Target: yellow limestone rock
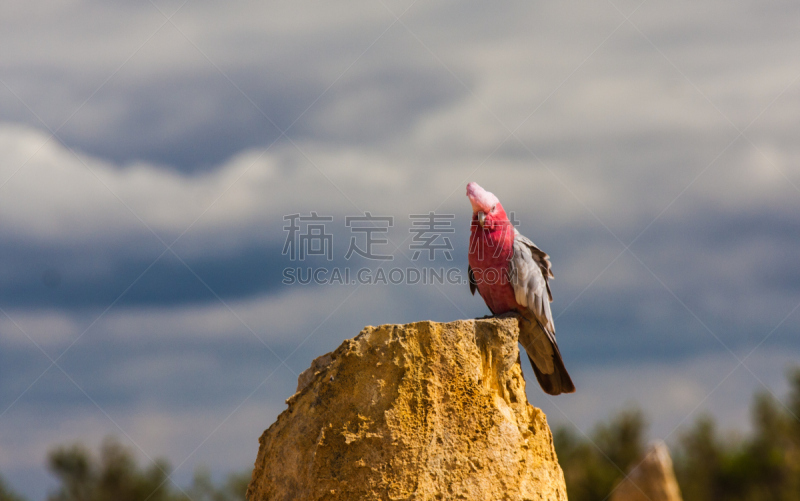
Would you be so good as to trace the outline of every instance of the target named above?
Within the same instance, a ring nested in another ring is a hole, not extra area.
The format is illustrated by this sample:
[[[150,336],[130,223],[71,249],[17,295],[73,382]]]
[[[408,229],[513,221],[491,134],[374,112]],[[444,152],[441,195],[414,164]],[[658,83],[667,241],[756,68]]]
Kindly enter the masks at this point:
[[[462,320],[449,323],[423,322],[365,328],[358,336],[318,359],[299,377],[297,393],[287,400],[288,407],[259,439],[260,446],[247,496],[248,501],[329,500],[567,500],[565,485],[544,413],[528,403],[519,361],[517,319]]]
[[[632,468],[628,475],[620,482],[611,495],[611,501],[682,501],[678,484],[674,474],[671,458],[666,444],[662,441],[657,441],[650,446],[641,462]]]

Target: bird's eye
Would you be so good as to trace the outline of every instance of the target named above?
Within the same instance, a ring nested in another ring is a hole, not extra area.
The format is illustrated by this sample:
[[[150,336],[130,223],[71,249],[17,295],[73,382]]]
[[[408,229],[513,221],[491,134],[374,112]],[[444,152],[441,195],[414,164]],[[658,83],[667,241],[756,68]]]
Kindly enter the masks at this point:
[[[496,205],[495,205],[491,208],[491,212],[494,212],[496,207]]]

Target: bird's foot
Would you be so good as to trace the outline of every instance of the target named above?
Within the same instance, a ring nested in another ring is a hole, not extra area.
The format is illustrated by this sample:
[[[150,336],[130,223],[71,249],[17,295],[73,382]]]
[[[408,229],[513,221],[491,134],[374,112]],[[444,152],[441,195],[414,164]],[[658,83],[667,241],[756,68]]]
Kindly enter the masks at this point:
[[[495,319],[518,318],[520,317],[520,314],[514,311],[510,311],[497,315],[486,315],[482,317],[476,319],[476,320]]]

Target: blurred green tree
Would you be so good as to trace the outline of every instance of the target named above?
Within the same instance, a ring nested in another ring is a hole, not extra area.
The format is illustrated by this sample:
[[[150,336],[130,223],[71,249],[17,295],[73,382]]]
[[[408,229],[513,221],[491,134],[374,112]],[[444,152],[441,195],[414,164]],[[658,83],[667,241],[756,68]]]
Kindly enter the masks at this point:
[[[2,477],[0,477],[0,501],[25,501],[24,498],[13,492],[10,487],[8,487]]]
[[[570,501],[603,501],[607,499],[614,486],[624,475],[631,466],[642,457],[645,446],[646,421],[640,409],[632,408],[621,412],[606,423],[597,424],[590,437],[582,437],[572,429],[561,426],[554,434],[554,441],[559,461],[564,471],[568,494]]]
[[[738,501],[800,501],[800,456],[798,452],[800,421],[795,410],[800,402],[800,370],[794,369],[788,378],[792,389],[785,405],[768,393],[760,392],[755,395],[751,409],[752,433],[748,438],[731,434],[724,439],[719,437],[712,419],[708,417],[700,417],[691,428],[681,436],[675,463],[677,475],[685,501],[725,500]]]
[[[204,469],[197,469],[192,484],[188,489],[177,488],[169,479],[170,467],[165,460],[157,460],[147,468],[142,468],[137,464],[133,454],[112,437],[103,442],[98,458],[80,444],[59,447],[50,453],[48,464],[50,470],[59,479],[59,489],[48,497],[48,501],[243,501],[251,473],[232,474],[219,486],[214,485],[209,472]],[[18,501],[17,498],[8,498],[8,501]],[[1,496],[0,501],[6,501]]]
[[[171,495],[168,477],[170,466],[165,460],[157,460],[148,468],[140,469],[131,453],[113,438],[108,438],[102,443],[99,459],[94,457],[87,449],[80,445],[60,447],[50,453],[48,464],[50,470],[60,481],[60,488],[48,497],[48,501],[142,501],[146,499],[153,501],[170,501],[175,498]]]
[[[747,436],[735,433],[721,434],[711,416],[701,416],[687,429],[682,432],[673,451],[675,472],[685,501],[800,501],[800,367],[789,372],[790,393],[784,403],[767,392],[756,393],[751,408],[752,433]],[[564,471],[569,499],[573,501],[600,501],[608,499],[614,487],[641,457],[644,450],[645,419],[640,411],[633,409],[618,414],[606,423],[599,423],[589,436],[582,436],[573,429],[563,427],[554,431],[554,441],[560,463]]]
[[[250,472],[246,472],[235,474],[230,474],[221,486],[217,487],[212,481],[210,473],[207,469],[201,468],[195,471],[192,485],[188,491],[183,499],[187,501],[237,501],[244,500],[247,487],[251,477]]]

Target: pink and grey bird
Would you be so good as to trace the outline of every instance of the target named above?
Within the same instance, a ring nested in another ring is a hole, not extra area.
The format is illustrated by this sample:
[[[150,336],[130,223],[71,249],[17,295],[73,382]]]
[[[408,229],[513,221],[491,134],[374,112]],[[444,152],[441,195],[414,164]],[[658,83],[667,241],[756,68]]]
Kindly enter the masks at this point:
[[[469,250],[469,281],[472,294],[477,290],[493,314],[515,313],[519,315],[519,341],[526,351],[540,385],[545,392],[552,395],[575,392],[575,387],[564,365],[555,337],[555,329],[550,306],[552,298],[548,280],[553,277],[549,256],[538,248],[532,241],[519,233],[509,220],[498,198],[472,181],[467,186],[467,194],[473,209]]]

